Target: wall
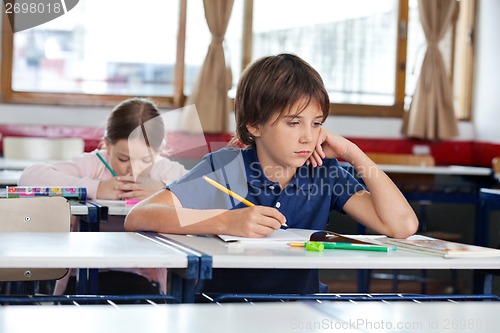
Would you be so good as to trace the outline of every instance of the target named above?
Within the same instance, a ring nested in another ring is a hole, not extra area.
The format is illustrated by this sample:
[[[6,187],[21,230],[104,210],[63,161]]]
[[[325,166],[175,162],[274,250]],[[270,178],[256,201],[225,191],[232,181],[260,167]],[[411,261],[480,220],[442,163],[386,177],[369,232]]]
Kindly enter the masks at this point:
[[[477,141],[493,142],[500,143],[500,96],[499,92],[500,66],[500,38],[497,33],[500,31],[500,20],[498,20],[498,13],[500,13],[500,1],[494,0],[480,0],[478,4],[478,24],[475,36],[476,44],[476,54],[474,94],[474,102],[473,106],[474,114],[474,120],[473,122]]]
[[[454,141],[468,141],[472,140],[484,142],[500,143],[500,132],[498,128],[500,121],[500,98],[498,91],[496,79],[500,76],[500,70],[498,54],[500,54],[500,38],[496,35],[500,28],[500,21],[496,16],[500,11],[500,2],[495,0],[479,0],[478,25],[476,36],[477,45],[476,58],[476,71],[473,108],[474,118],[472,122],[461,122],[459,126],[460,134]],[[0,124],[46,124],[102,127],[109,112],[109,109],[95,108],[45,106],[18,105],[0,104]],[[389,118],[353,117],[342,117],[330,117],[324,126],[346,136],[366,138],[400,138],[401,120]]]

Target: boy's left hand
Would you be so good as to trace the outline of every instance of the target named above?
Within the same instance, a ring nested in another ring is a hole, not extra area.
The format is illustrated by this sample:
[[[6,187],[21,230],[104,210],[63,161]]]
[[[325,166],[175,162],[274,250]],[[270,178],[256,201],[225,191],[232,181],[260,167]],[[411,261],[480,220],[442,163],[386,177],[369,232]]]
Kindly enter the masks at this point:
[[[333,132],[326,130],[322,128],[316,145],[315,150],[311,156],[307,161],[307,164],[311,164],[315,167],[323,164],[323,158],[345,158],[348,153],[349,147],[352,143],[348,140],[341,136]]]

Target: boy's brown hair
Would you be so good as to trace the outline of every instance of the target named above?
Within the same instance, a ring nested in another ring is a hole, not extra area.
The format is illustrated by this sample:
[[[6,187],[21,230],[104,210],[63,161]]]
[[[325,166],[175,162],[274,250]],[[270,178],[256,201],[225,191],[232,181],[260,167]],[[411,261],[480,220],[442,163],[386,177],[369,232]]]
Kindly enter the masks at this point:
[[[298,114],[307,107],[311,101],[318,103],[323,113],[323,122],[329,113],[330,100],[322,79],[319,73],[309,64],[298,56],[291,54],[280,54],[273,56],[267,56],[257,60],[245,69],[238,84],[235,100],[236,138],[242,144],[248,146],[255,146],[255,139],[247,129],[247,125],[257,126],[266,123],[274,113],[278,112],[280,116],[287,112],[299,102]]]

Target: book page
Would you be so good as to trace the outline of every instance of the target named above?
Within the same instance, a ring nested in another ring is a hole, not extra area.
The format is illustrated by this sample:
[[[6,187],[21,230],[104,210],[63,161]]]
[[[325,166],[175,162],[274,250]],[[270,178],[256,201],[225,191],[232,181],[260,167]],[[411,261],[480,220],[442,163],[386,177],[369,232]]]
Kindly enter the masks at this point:
[[[500,257],[500,250],[468,244],[448,241],[424,236],[419,235],[415,235],[405,239],[395,239],[387,238],[387,243],[399,246],[399,247],[415,251],[431,253],[439,255],[445,258],[477,257]]]
[[[234,242],[238,241],[242,243],[261,243],[278,242],[285,243],[295,241],[300,241],[305,242],[309,240],[309,236],[304,236],[294,232],[288,229],[278,229],[271,234],[266,237],[260,238],[256,238],[242,237],[227,235],[217,235],[226,242]],[[311,234],[313,231],[311,229]]]

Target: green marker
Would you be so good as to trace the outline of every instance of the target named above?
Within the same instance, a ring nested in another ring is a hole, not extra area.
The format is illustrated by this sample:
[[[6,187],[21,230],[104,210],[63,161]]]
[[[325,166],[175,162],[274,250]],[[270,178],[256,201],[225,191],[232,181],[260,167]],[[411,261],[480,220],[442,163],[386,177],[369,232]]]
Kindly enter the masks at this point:
[[[100,154],[99,152],[96,152],[96,154],[101,161],[114,177],[118,176],[117,175],[116,173],[111,167]]]
[[[323,251],[316,248],[332,249],[353,250],[369,251],[386,252],[398,250],[396,246],[389,247],[381,245],[360,244],[352,243],[330,242],[292,242],[287,245],[294,247],[306,247],[306,249],[311,251],[314,247],[317,249],[313,251]]]

